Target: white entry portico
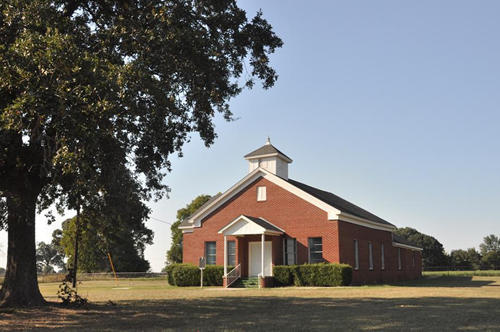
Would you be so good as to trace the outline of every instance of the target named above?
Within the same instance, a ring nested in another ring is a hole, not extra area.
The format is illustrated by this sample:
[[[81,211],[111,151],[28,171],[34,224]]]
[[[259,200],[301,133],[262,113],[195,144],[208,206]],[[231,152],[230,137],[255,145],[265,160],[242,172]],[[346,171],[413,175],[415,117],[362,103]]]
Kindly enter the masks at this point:
[[[248,256],[248,262],[240,262],[240,264],[248,264],[248,272],[249,276],[259,276],[261,277],[272,276],[272,241],[266,241],[266,235],[271,236],[279,236],[285,233],[283,230],[262,218],[253,217],[244,215],[241,215],[221,229],[218,233],[224,235],[224,275],[226,278],[228,274],[227,267],[227,236],[231,236],[242,237],[250,235],[261,235],[260,241],[253,241],[248,243]],[[236,269],[240,268],[239,264]]]

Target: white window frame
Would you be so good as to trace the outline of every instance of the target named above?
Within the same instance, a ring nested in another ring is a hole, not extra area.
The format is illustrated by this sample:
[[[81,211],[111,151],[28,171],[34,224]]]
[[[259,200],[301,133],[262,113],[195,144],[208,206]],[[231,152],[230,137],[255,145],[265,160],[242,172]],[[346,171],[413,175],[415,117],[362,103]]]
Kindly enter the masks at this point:
[[[217,245],[216,241],[206,241],[205,244],[205,260],[207,265],[216,265],[217,263]],[[209,263],[208,245],[213,243],[214,247],[215,253],[210,255],[210,257],[213,257],[214,261],[214,263]]]
[[[381,243],[381,270],[385,270],[385,256],[384,243]]]
[[[265,186],[258,186],[257,189],[257,201],[266,201],[267,199],[267,191]]]
[[[232,240],[228,240],[230,241],[227,241],[227,262],[228,266],[236,266],[236,241]],[[231,255],[229,245],[231,244],[229,243],[234,244],[234,253],[232,254]],[[233,256],[234,257],[234,261],[232,262],[233,264],[230,263],[231,259],[229,258]]]
[[[401,253],[401,248],[396,248],[399,250],[397,250],[398,266],[398,270],[402,270],[402,266]]]
[[[373,270],[374,269],[373,258],[373,246],[371,241],[368,242],[369,259],[369,270]]]
[[[354,251],[355,257],[354,268],[355,270],[359,270],[359,242],[356,238],[354,241]]]
[[[297,263],[297,242],[296,238],[287,237],[283,239],[283,265],[296,265]],[[289,262],[288,259],[288,242],[292,242],[293,244],[293,262]]]

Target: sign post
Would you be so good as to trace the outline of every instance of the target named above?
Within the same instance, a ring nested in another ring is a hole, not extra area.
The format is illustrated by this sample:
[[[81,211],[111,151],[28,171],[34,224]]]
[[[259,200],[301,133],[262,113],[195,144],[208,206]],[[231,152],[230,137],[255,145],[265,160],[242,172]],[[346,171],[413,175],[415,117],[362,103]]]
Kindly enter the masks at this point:
[[[199,268],[201,273],[200,288],[204,287],[203,286],[203,270],[205,269],[206,265],[206,261],[204,257],[200,257],[199,260]]]

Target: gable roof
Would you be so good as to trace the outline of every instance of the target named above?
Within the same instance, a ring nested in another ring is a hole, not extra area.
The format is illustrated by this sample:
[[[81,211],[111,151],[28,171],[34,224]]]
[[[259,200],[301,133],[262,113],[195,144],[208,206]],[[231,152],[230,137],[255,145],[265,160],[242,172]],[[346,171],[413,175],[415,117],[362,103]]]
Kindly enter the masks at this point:
[[[314,187],[309,186],[300,182],[290,179],[286,180],[293,185],[305,191],[313,196],[334,207],[343,212],[346,212],[355,216],[373,221],[381,224],[394,226],[394,225],[379,217],[342,198],[330,192],[324,191]]]
[[[243,215],[258,225],[262,227],[267,230],[279,232],[283,232],[283,230],[273,225],[262,218],[258,218],[246,215]]]
[[[379,230],[391,231],[397,228],[390,223],[331,193],[308,186],[297,181],[284,179],[260,167],[252,171],[221,195],[217,196],[213,201],[198,210],[190,216],[190,218],[183,221],[179,228],[185,230],[201,227],[203,219],[216,209],[223,205],[253,182],[261,178],[268,180],[313,205],[326,212],[328,220],[340,220]]]
[[[217,232],[220,234],[229,235],[241,235],[264,234],[279,235],[285,233],[285,231],[274,225],[269,222],[263,218],[259,218],[246,215],[240,215]],[[252,224],[258,227],[253,227],[248,224]]]
[[[275,155],[281,156],[284,159],[292,163],[292,159],[290,158],[275,147],[271,144],[269,143],[249,153],[244,156],[245,159],[250,159],[255,158],[260,156]]]

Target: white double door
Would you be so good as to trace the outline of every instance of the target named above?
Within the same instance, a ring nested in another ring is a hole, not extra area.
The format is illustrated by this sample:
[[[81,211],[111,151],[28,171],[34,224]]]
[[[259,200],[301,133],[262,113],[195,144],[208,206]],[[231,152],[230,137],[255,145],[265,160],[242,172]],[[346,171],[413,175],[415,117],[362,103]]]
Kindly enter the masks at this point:
[[[249,276],[258,276],[261,272],[261,241],[257,242],[249,242]],[[272,276],[272,241],[264,241],[264,276]]]

